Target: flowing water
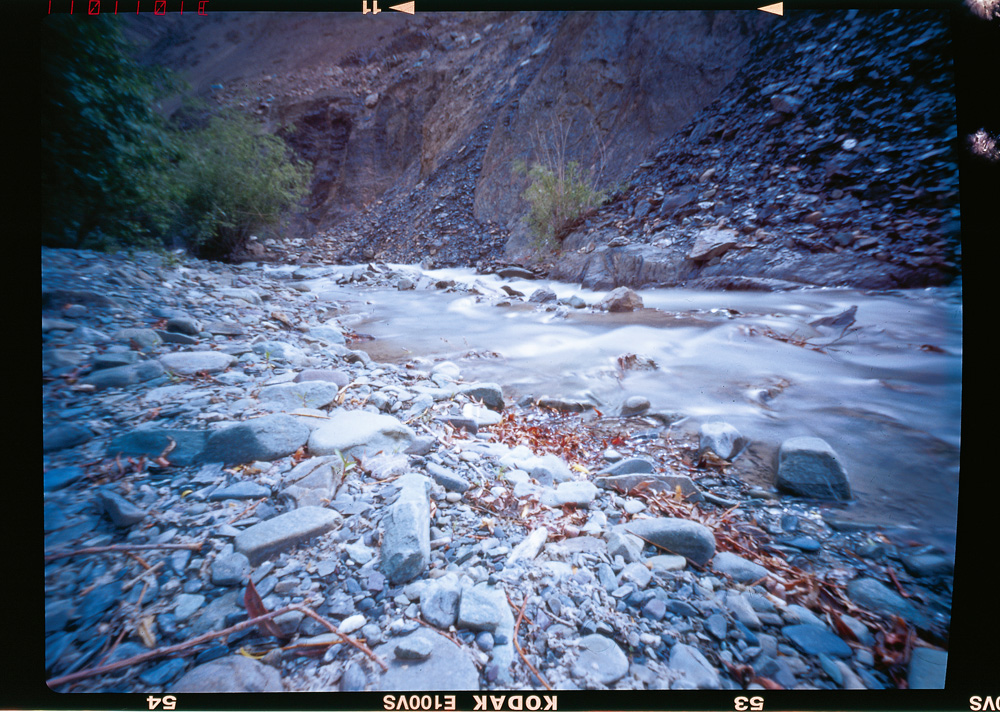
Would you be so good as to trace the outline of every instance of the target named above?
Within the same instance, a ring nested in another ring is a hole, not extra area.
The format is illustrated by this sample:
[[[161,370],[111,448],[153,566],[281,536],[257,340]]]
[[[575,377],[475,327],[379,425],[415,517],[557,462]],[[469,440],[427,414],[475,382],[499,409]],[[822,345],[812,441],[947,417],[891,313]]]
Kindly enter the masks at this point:
[[[360,345],[379,361],[403,362],[415,357],[452,360],[460,366],[465,380],[495,381],[511,395],[554,396],[591,400],[607,415],[633,394],[648,397],[653,409],[686,413],[693,421],[726,420],[752,439],[778,444],[789,437],[807,435],[823,438],[836,450],[848,472],[856,501],[850,505],[852,516],[911,529],[914,538],[952,548],[956,528],[961,424],[962,305],[960,288],[872,293],[843,289],[815,289],[776,293],[695,291],[682,289],[640,290],[646,310],[617,314],[570,309],[564,316],[521,303],[502,308],[469,294],[430,290],[400,291],[390,288],[359,291],[324,278],[311,285],[321,298],[345,303],[356,320],[348,326],[376,338]],[[591,304],[604,295],[567,284],[482,277],[466,269],[428,271],[431,277],[481,284],[484,292],[506,284],[526,294],[546,285],[563,298],[576,294]],[[857,305],[856,321],[845,330],[809,326],[818,318],[835,315]],[[620,371],[616,360],[627,353],[655,360],[656,371]]]

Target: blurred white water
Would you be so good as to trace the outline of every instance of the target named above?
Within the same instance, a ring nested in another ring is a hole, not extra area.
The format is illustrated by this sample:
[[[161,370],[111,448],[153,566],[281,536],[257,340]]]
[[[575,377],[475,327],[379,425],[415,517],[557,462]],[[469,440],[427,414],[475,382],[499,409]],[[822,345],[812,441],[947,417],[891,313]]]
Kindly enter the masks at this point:
[[[491,299],[437,290],[358,290],[326,280],[315,282],[313,288],[349,305],[354,329],[376,338],[360,345],[379,360],[402,362],[415,357],[453,360],[461,367],[464,379],[499,382],[511,396],[559,396],[592,400],[604,413],[613,413],[629,395],[645,395],[655,410],[678,411],[701,421],[723,418],[754,439],[778,443],[792,436],[811,435],[826,439],[845,461],[860,510],[887,522],[932,530],[947,542],[956,525],[961,424],[962,331],[961,292],[955,288],[872,293],[843,289],[821,289],[774,293],[689,291],[684,289],[640,290],[646,309],[636,313],[618,314],[569,309],[565,316],[535,309],[535,305],[492,306]],[[563,298],[578,294],[591,305],[604,295],[563,283],[500,279],[457,268],[429,272],[433,278],[480,284],[485,293],[506,284],[528,295],[544,285]],[[810,322],[839,313],[856,304],[856,321],[845,331],[810,327]],[[630,353],[654,359],[657,370],[619,372],[617,357]]]

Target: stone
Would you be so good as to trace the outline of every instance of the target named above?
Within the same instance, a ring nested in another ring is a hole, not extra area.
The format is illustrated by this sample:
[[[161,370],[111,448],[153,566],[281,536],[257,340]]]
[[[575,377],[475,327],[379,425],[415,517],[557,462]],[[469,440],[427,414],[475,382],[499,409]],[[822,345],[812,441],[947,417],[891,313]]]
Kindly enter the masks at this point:
[[[43,452],[52,452],[65,449],[88,442],[94,437],[90,429],[84,426],[72,423],[66,423],[43,429]]]
[[[134,430],[112,439],[106,450],[106,457],[115,457],[119,455],[126,457],[136,457],[145,456],[153,460],[163,455],[170,464],[178,466],[186,466],[196,462],[208,439],[208,431],[151,428]],[[171,443],[175,444],[170,451],[166,452]]]
[[[119,341],[123,341],[133,345],[144,351],[150,351],[161,344],[162,340],[153,329],[141,328],[126,328],[118,331],[114,334],[114,338]]]
[[[80,480],[86,476],[86,472],[79,466],[72,466],[57,467],[44,472],[43,477],[43,487],[44,491],[49,492],[61,489]]]
[[[612,558],[620,556],[628,563],[641,560],[642,555],[642,551],[645,541],[616,527],[608,531],[605,536],[607,541],[608,553]]]
[[[250,563],[248,558],[243,554],[235,552],[226,556],[217,557],[213,562],[211,568],[211,582],[217,586],[238,586],[245,582],[250,572]]]
[[[625,458],[596,473],[605,476],[614,476],[632,474],[650,474],[654,472],[655,465],[651,461],[641,458]]]
[[[218,501],[232,499],[256,499],[270,497],[272,491],[268,487],[255,482],[247,481],[242,481],[229,486],[217,489],[209,495],[208,501]]]
[[[802,99],[786,94],[776,94],[770,97],[770,103],[772,108],[779,113],[791,115],[797,113],[804,103]]]
[[[794,494],[808,497],[847,500],[851,498],[851,491],[846,471],[831,446],[822,439],[813,437],[795,437],[784,441],[779,450],[776,486],[781,490]]]
[[[304,363],[306,359],[305,353],[297,347],[289,343],[277,341],[264,341],[253,344],[253,352],[268,361],[286,363],[293,366],[298,366]]]
[[[330,344],[346,344],[346,338],[341,330],[334,326],[326,325],[309,328],[309,336],[314,337]]]
[[[665,517],[660,518],[636,519],[624,525],[617,525],[614,529],[633,534],[660,547],[668,553],[685,556],[697,565],[702,566],[710,560],[715,552],[715,536],[709,528],[699,523],[684,519]]]
[[[856,578],[848,583],[847,588],[848,597],[856,604],[877,613],[893,615],[897,615],[918,626],[926,624],[926,617],[916,609],[914,605],[877,580],[869,578]]]
[[[179,375],[194,375],[201,372],[212,374],[223,371],[237,363],[236,356],[218,351],[189,351],[166,354],[158,358],[167,371]]]
[[[623,404],[620,411],[621,417],[629,417],[642,414],[650,408],[650,401],[646,398],[642,396],[630,396]]]
[[[839,637],[822,627],[811,624],[799,624],[782,627],[782,634],[792,642],[802,652],[811,655],[825,655],[844,658],[852,656],[852,648]]]
[[[97,490],[98,505],[116,527],[125,528],[143,521],[147,515],[147,512],[117,493],[102,488]]]
[[[503,612],[509,612],[509,607],[503,589],[484,583],[471,586],[462,587],[456,624],[459,628],[467,628],[475,631],[486,630],[492,632],[496,632],[503,622]]]
[[[430,630],[420,628],[406,637],[408,647],[425,651],[429,649],[427,656],[422,659],[401,659],[395,655],[396,648],[402,641],[398,639],[391,639],[374,650],[375,654],[390,667],[378,681],[379,691],[479,690],[479,672],[469,652],[446,638]]]
[[[123,387],[154,379],[164,374],[165,370],[162,363],[157,360],[144,361],[131,365],[104,369],[92,373],[79,380],[81,384],[94,386],[95,390],[101,390],[112,387]]]
[[[717,671],[697,649],[686,644],[678,643],[671,648],[669,662],[670,669],[680,677],[671,685],[671,689],[719,689],[722,684]]]
[[[332,456],[315,457],[301,462],[282,478],[282,497],[294,501],[296,507],[320,506],[333,500],[344,475],[344,461],[337,455]]]
[[[724,460],[733,460],[746,444],[746,438],[733,426],[726,422],[716,421],[704,424],[700,427],[699,436],[699,455],[707,451],[711,451]]]
[[[272,409],[291,410],[298,408],[309,408],[320,409],[332,403],[336,398],[339,392],[339,387],[334,383],[324,381],[315,380],[311,381],[286,383],[266,386],[259,391],[258,400]]]
[[[529,561],[535,558],[548,537],[549,531],[544,527],[540,527],[535,529],[526,537],[514,547],[507,559],[507,566],[518,561]]]
[[[713,558],[712,570],[729,576],[734,580],[741,583],[748,583],[765,578],[771,574],[766,568],[730,552],[720,552]]]
[[[629,312],[643,308],[643,303],[641,297],[633,290],[627,287],[618,287],[609,292],[605,297],[600,300],[595,304],[595,308],[611,312]]]
[[[399,453],[405,450],[416,437],[414,431],[394,417],[362,410],[345,411],[341,410],[332,414],[329,420],[313,431],[309,438],[309,451],[317,455],[331,455],[339,452],[346,457],[369,457],[379,452]]]
[[[549,288],[542,287],[535,290],[529,297],[528,301],[532,303],[542,304],[557,300],[557,294]]]
[[[310,439],[310,429],[294,417],[286,414],[274,414],[253,419],[213,432],[209,437],[200,459],[205,462],[222,462],[228,464],[239,464],[257,460],[272,461],[293,454]]]
[[[196,319],[189,317],[174,317],[167,320],[166,329],[168,332],[184,334],[191,336],[197,336],[202,330],[202,326]]]
[[[430,505],[428,495],[430,480],[420,475],[410,474],[399,478],[396,482],[400,492],[396,501],[389,507],[383,520],[383,537],[380,568],[392,584],[406,583],[421,574],[428,566],[430,559]]]
[[[503,410],[505,406],[501,387],[495,383],[473,383],[459,387],[459,393],[482,402],[487,407],[496,410]]]
[[[205,603],[205,596],[197,594],[180,593],[176,598],[173,613],[178,622],[184,622],[193,616]]]
[[[461,592],[457,577],[453,574],[449,574],[440,578],[432,580],[420,595],[420,610],[423,617],[427,622],[442,630],[446,630],[456,623]]]
[[[349,378],[347,374],[342,371],[335,369],[307,369],[296,374],[294,382],[299,383],[313,381],[322,381],[335,384],[339,389],[349,384]]]
[[[915,647],[912,652],[908,672],[908,689],[944,689],[945,685],[948,660],[948,655],[946,651],[923,647]]]
[[[548,490],[543,493],[540,500],[543,505],[554,507],[561,507],[567,505],[586,507],[592,503],[598,494],[598,487],[589,481],[577,480],[558,484],[554,490]]]
[[[227,298],[243,300],[251,304],[258,305],[262,303],[261,295],[251,289],[241,288],[236,288],[232,289],[224,289],[220,290],[220,295]]]
[[[640,590],[645,588],[650,583],[652,576],[652,572],[644,563],[638,562],[633,562],[626,565],[620,575],[620,579],[623,584],[626,582],[633,582]]]
[[[342,517],[334,510],[317,507],[302,507],[256,524],[241,532],[233,541],[236,552],[246,555],[251,564],[255,566],[272,554],[278,553],[338,527],[342,522]]]
[[[628,673],[629,665],[628,658],[615,641],[602,635],[595,633],[581,638],[579,642],[580,651],[573,664],[572,671],[573,675],[580,678],[591,678],[604,685],[610,685],[621,679]]]
[[[432,479],[447,490],[462,493],[468,490],[471,486],[469,482],[452,471],[437,464],[429,461],[425,466]]]
[[[700,231],[697,235],[695,242],[687,256],[691,260],[695,262],[704,262],[716,257],[723,255],[738,244],[738,236],[735,230],[714,228],[708,228]]]
[[[641,485],[644,491],[675,493],[679,487],[681,494],[688,502],[695,502],[702,501],[704,497],[692,479],[685,475],[677,475],[661,473],[648,475],[636,474],[626,474],[595,477],[593,481],[596,486],[622,493],[626,493]]]
[[[145,684],[157,688],[167,684],[183,672],[187,665],[187,661],[182,658],[172,658],[158,663],[143,672],[139,675],[139,680]]]
[[[229,692],[280,692],[285,691],[277,669],[242,655],[233,655],[199,665],[186,673],[172,686],[170,691],[176,693]]]

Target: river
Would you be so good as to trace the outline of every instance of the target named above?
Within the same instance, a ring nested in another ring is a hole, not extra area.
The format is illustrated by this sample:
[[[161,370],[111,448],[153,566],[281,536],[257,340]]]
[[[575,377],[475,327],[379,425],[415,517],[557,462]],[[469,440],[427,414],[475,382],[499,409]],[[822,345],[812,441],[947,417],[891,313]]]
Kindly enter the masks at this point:
[[[962,297],[960,288],[868,292],[846,289],[810,289],[781,292],[713,292],[678,289],[639,290],[646,309],[620,314],[571,309],[563,315],[517,301],[506,307],[492,306],[490,298],[430,288],[405,291],[337,285],[333,277],[311,281],[313,292],[348,306],[348,327],[376,338],[360,345],[377,360],[400,363],[415,357],[452,360],[460,366],[464,379],[499,382],[511,397],[543,395],[591,400],[607,415],[631,395],[646,396],[655,410],[682,412],[696,422],[725,419],[751,438],[777,444],[792,436],[811,435],[824,439],[835,449],[846,467],[855,497],[852,516],[908,529],[915,539],[953,549],[957,517],[961,423],[962,344]],[[545,281],[503,280],[464,269],[426,271],[428,277],[480,284],[485,293],[505,284],[526,294],[547,286],[560,297],[579,296],[591,305],[605,295],[570,284]],[[856,321],[845,330],[812,327],[809,323],[841,312],[856,305]],[[653,371],[619,371],[616,359],[627,353],[651,358],[659,367]]]

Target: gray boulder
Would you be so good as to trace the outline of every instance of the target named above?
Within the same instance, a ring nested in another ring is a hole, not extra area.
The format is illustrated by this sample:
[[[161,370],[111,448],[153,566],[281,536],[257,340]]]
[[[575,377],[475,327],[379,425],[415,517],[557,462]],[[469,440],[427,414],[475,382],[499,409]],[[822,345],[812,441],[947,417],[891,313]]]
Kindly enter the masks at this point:
[[[418,647],[429,654],[424,659],[401,659],[395,655],[398,639],[391,640],[375,649],[374,653],[390,667],[379,680],[378,687],[383,691],[479,690],[479,672],[472,658],[466,650],[433,631],[422,628],[407,636],[410,647]]]
[[[395,483],[400,490],[398,499],[390,506],[383,520],[383,538],[381,554],[381,569],[391,583],[395,584],[410,581],[425,571],[430,561],[430,505],[428,495],[430,479],[412,473],[399,478]]]
[[[581,678],[590,678],[603,685],[610,685],[621,679],[627,674],[629,667],[628,658],[614,640],[596,633],[584,637],[579,641],[580,651],[573,665],[572,672],[574,676]]]
[[[338,527],[342,522],[342,516],[334,510],[308,506],[296,509],[256,524],[241,532],[235,538],[234,545],[235,551],[245,555],[252,565],[256,565],[271,555],[288,549],[295,545]]]
[[[258,397],[261,402],[273,410],[292,410],[298,408],[322,408],[332,403],[337,396],[339,391],[337,384],[324,381],[314,380],[302,382],[283,383],[269,386],[261,389]]]
[[[732,460],[742,449],[746,443],[746,438],[733,426],[726,422],[716,421],[703,424],[699,432],[699,455],[709,450],[724,460]]]
[[[796,437],[783,441],[779,451],[776,485],[779,489],[790,493],[807,497],[846,500],[851,499],[851,491],[846,471],[833,449],[823,439],[812,437]]]
[[[605,310],[611,312],[630,312],[643,307],[643,303],[641,297],[633,290],[627,287],[618,287],[610,292],[594,306],[598,309]]]
[[[96,391],[111,387],[123,387],[150,380],[163,375],[165,371],[163,365],[157,360],[151,360],[130,365],[104,369],[90,374],[80,380],[81,384],[94,386]]]
[[[306,443],[310,435],[310,429],[293,416],[282,414],[275,414],[242,422],[236,425],[216,431],[210,436],[200,459],[206,462],[223,462],[229,464],[238,464],[256,460],[271,461],[293,454],[300,447]]]
[[[659,518],[636,519],[626,524],[615,527],[614,529],[635,535],[661,549],[658,553],[670,553],[686,557],[699,566],[706,564],[715,553],[715,539],[711,529],[694,521],[676,518],[662,517]]]
[[[737,582],[746,583],[765,578],[771,574],[766,568],[730,552],[719,552],[714,558],[712,565],[714,571],[728,575]]]
[[[182,375],[194,375],[200,372],[215,373],[223,371],[231,366],[236,364],[237,360],[235,356],[218,351],[189,351],[162,355],[159,360],[166,369],[172,373]]]
[[[173,441],[174,448],[165,455],[165,459],[173,465],[186,466],[196,461],[204,448],[209,435],[208,431],[194,431],[175,429],[163,429],[158,428],[136,430],[116,437],[110,443],[106,451],[108,458],[119,455],[135,457],[144,456],[151,458],[159,457]]]
[[[309,450],[316,455],[328,455],[340,452],[346,457],[367,457],[380,452],[396,453],[404,451],[412,442],[416,436],[413,430],[392,416],[373,413],[363,410],[341,411],[331,414],[330,420],[314,430],[309,437]]]

